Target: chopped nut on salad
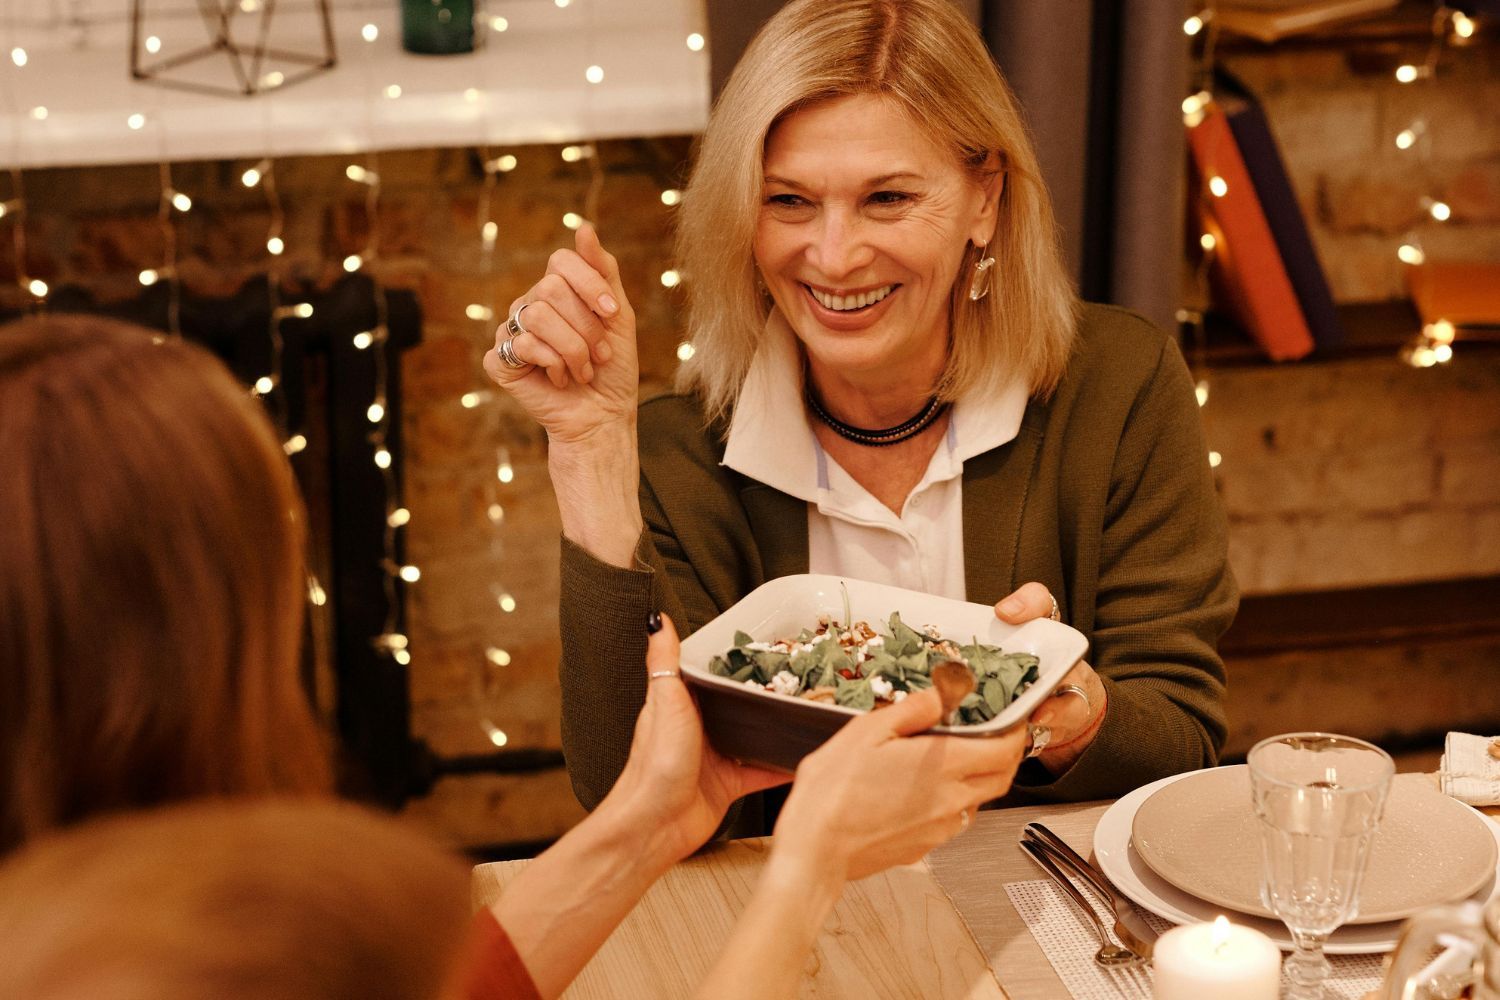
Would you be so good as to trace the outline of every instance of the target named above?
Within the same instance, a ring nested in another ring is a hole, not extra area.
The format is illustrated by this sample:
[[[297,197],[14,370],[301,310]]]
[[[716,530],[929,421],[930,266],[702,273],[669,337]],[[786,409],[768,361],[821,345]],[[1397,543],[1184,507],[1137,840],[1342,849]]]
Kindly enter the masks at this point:
[[[966,646],[942,637],[933,625],[915,631],[893,613],[883,634],[864,621],[843,626],[826,615],[819,616],[816,629],[804,629],[795,637],[759,642],[744,632],[736,632],[734,647],[709,662],[711,672],[774,693],[864,710],[886,707],[903,699],[908,693],[932,687],[932,667],[945,661],[961,661],[973,671],[976,688],[959,702],[953,723],[972,725],[990,720],[1027,688],[1038,677],[1038,659],[1029,653],[1005,653],[1000,647],[973,642]]]

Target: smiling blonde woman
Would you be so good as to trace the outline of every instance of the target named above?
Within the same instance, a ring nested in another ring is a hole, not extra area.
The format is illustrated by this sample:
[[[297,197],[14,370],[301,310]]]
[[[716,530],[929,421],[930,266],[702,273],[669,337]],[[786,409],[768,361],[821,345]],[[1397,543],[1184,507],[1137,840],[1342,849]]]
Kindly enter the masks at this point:
[[[843,575],[993,605],[1007,622],[1060,617],[1089,637],[1092,655],[1032,717],[1034,739],[1015,791],[1041,800],[1109,797],[1166,774],[1214,764],[1225,735],[1222,664],[1214,648],[1238,601],[1191,382],[1176,343],[1130,312],[1079,303],[1061,266],[1052,211],[1014,99],[973,28],[947,0],[794,0],[773,17],[747,51],[714,110],[681,208],[678,256],[686,278],[693,355],[675,393],[637,406],[636,323],[616,266],[589,225],[513,305],[485,367],[545,428],[562,521],[563,740],[575,791],[590,808],[609,790],[626,759],[631,723],[644,695],[631,623],[660,608],[691,632],[768,579],[807,571]],[[777,806],[762,797],[738,812],[732,833],[765,833]]]

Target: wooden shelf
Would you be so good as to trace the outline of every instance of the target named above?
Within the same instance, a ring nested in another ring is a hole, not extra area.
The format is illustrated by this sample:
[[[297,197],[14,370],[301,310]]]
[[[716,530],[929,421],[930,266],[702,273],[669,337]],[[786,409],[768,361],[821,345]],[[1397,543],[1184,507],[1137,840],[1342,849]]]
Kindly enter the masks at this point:
[[[1311,31],[1289,36],[1269,43],[1225,30],[1217,36],[1216,46],[1222,55],[1265,53],[1292,49],[1321,50],[1391,49],[1425,45],[1431,41],[1433,9],[1430,0],[1407,0],[1387,13],[1363,19],[1333,23]],[[1461,44],[1470,45],[1493,43],[1495,32],[1481,32]]]
[[[1408,300],[1396,300],[1387,302],[1347,304],[1337,307],[1346,335],[1344,344],[1336,349],[1316,351],[1297,364],[1304,364],[1372,357],[1391,357],[1413,341],[1421,329],[1421,320]],[[1185,339],[1183,349],[1190,362],[1207,364],[1212,367],[1237,367],[1275,364],[1250,337],[1224,315],[1210,311],[1205,319],[1206,337],[1202,346]],[[1455,351],[1500,349],[1500,327],[1460,327],[1454,343]]]

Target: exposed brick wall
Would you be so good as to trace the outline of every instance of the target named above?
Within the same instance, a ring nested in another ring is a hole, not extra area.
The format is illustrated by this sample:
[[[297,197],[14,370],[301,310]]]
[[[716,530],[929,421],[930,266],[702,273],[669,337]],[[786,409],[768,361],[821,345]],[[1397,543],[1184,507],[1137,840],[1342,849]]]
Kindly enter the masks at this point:
[[[1414,228],[1431,259],[1500,260],[1500,48],[1491,41],[1447,50],[1434,79],[1401,85],[1388,70],[1353,73],[1347,53],[1335,49],[1243,51],[1227,55],[1223,61],[1261,98],[1337,301],[1384,301],[1404,296],[1403,266],[1394,254],[1403,234]],[[1427,120],[1429,136],[1407,152],[1397,149],[1394,137],[1419,116]],[[1440,224],[1425,216],[1419,199],[1423,194],[1449,202],[1452,219]],[[1397,48],[1398,57],[1421,64],[1425,52],[1422,44]]]

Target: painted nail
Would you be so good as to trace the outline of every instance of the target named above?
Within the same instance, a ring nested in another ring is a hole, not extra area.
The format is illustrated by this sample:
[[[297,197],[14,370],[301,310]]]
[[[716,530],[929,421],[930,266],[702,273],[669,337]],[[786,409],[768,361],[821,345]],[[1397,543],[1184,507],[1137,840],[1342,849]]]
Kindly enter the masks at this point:
[[[607,293],[600,295],[597,300],[600,307],[604,314],[612,316],[618,311],[619,307],[615,299]]]
[[[648,634],[655,634],[661,630],[663,624],[660,612],[656,611],[652,611],[648,617],[646,626]]]

